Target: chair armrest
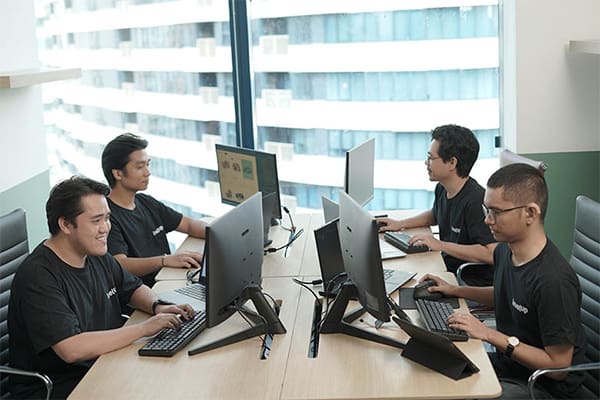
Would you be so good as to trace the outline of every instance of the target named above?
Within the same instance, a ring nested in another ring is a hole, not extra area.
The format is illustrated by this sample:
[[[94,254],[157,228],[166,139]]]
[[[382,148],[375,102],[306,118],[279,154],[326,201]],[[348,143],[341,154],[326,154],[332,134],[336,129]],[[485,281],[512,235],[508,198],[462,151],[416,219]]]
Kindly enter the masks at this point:
[[[458,282],[460,282],[464,283],[464,281],[462,278],[463,271],[469,268],[470,267],[482,266],[486,266],[490,264],[488,264],[480,262],[467,262],[460,265],[456,272],[456,274]]]
[[[535,400],[534,389],[535,383],[539,377],[552,372],[571,372],[592,370],[596,369],[600,369],[600,362],[591,362],[593,363],[588,363],[573,365],[568,367],[562,368],[556,368],[538,369],[534,371],[531,375],[528,380],[528,389],[531,400]]]
[[[5,366],[0,366],[0,371],[2,374],[6,374],[19,375],[33,377],[37,378],[42,381],[46,388],[46,400],[49,400],[52,392],[53,384],[51,380],[47,375],[38,373]]]

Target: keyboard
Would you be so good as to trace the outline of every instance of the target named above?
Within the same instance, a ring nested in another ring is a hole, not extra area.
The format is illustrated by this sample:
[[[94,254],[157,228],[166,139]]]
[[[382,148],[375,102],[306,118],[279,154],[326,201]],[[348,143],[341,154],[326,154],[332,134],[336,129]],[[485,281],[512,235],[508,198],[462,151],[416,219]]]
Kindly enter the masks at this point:
[[[412,253],[425,252],[430,250],[426,245],[412,245],[408,243],[412,236],[404,232],[398,232],[386,231],[384,234],[384,239],[398,248],[407,253]]]
[[[140,356],[156,356],[169,357],[175,354],[189,343],[193,339],[206,328],[206,314],[202,311],[197,311],[192,320],[184,321],[179,329],[166,328],[162,330],[137,351]]]
[[[443,335],[454,341],[468,341],[468,335],[464,331],[452,328],[447,325],[447,319],[454,311],[450,304],[443,302],[433,301],[421,299],[414,300],[418,311],[424,321],[426,329],[432,332],[438,333]]]

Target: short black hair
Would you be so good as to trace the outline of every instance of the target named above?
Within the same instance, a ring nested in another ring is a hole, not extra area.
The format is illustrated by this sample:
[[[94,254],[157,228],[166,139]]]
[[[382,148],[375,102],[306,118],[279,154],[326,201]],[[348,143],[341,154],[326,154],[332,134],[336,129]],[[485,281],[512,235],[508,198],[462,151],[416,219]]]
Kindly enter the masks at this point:
[[[145,149],[148,145],[148,141],[132,133],[125,133],[118,136],[107,144],[104,149],[101,157],[103,173],[108,183],[111,188],[115,187],[116,181],[112,173],[113,169],[123,170],[129,161],[129,157],[132,152]]]
[[[447,163],[453,156],[457,159],[457,174],[461,177],[468,177],[474,164],[477,159],[480,147],[477,139],[473,132],[469,129],[458,125],[449,124],[436,127],[431,133],[431,139],[439,142],[439,146],[438,155]]]
[[[539,206],[541,211],[541,219],[543,223],[548,204],[548,191],[545,179],[541,172],[536,168],[530,165],[521,163],[515,163],[502,167],[492,174],[488,180],[487,185],[488,188],[496,189],[502,187],[504,190],[504,199],[510,201],[518,206],[533,202]]]
[[[81,198],[87,195],[97,194],[106,196],[110,193],[110,189],[106,184],[87,178],[79,176],[74,176],[56,184],[51,190],[46,205],[46,214],[49,231],[52,236],[56,235],[60,230],[58,220],[62,217],[67,221],[75,225],[76,217],[80,215],[84,211],[81,204]]]

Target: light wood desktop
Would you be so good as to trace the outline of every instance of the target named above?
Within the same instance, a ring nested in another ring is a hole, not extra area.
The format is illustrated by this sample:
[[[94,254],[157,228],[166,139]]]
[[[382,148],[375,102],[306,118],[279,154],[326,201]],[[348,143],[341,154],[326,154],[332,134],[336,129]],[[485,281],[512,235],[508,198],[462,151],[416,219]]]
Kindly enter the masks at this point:
[[[144,342],[140,342],[100,357],[69,397],[69,399],[200,399],[280,399],[286,366],[300,291],[300,287],[287,278],[266,278],[263,282],[265,290],[275,298],[283,300],[280,317],[289,333],[275,336],[268,360],[260,360],[261,340],[257,337],[218,349],[188,357],[187,350],[247,328],[248,324],[236,314],[219,326],[205,331],[184,349],[171,358],[155,357],[140,357],[137,352]],[[160,281],[154,289],[158,291],[169,290],[183,285],[183,281]],[[135,323],[149,317],[144,313],[136,311],[128,323]]]
[[[467,378],[456,381],[401,356],[401,350],[388,346],[341,334],[321,334],[317,358],[307,358],[312,318],[312,313],[307,311],[313,309],[314,297],[304,290],[300,298],[299,312],[297,316],[281,399],[384,399],[417,398],[440,399],[465,398],[488,398],[497,397],[501,392],[500,386],[481,341],[471,339],[466,342],[454,342],[459,347],[481,371]],[[393,322],[385,323],[378,331],[374,327],[374,319],[366,313],[355,325],[383,335],[393,337],[405,343],[409,337]],[[417,311],[407,310],[413,322],[421,324]],[[437,273],[452,283],[456,279],[448,272]],[[460,299],[461,311],[467,312],[465,301]],[[407,286],[416,284],[417,275]]]

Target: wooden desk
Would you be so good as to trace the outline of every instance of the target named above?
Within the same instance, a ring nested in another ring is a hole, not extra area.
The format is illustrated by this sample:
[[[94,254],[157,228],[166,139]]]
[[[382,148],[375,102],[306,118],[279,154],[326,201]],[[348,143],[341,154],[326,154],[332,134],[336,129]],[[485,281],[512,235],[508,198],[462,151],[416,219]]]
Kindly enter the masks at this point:
[[[137,343],[114,352],[101,356],[72,393],[68,399],[191,399],[279,399],[284,378],[289,350],[300,291],[300,287],[287,278],[266,278],[263,283],[265,290],[274,297],[283,299],[280,317],[289,333],[275,336],[269,358],[260,361],[261,339],[253,338],[229,346],[192,356],[187,356],[187,350],[246,328],[247,324],[236,314],[219,326],[205,331],[184,349],[171,358],[138,356],[137,351],[143,343]],[[182,281],[163,281],[157,283],[155,290],[160,291],[182,286]],[[128,323],[135,323],[147,318],[147,314],[136,311]]]
[[[304,233],[288,247],[287,257],[284,249],[268,254],[264,256],[263,270],[263,277],[292,277],[300,275],[300,269],[307,242],[313,235],[311,225],[312,214],[299,214],[294,217],[294,222],[298,229],[303,228]],[[157,281],[168,280],[185,280],[188,269],[166,267],[161,269],[155,278]],[[280,247],[288,242],[289,236],[289,231],[285,230],[282,226],[278,225],[270,228],[269,238],[274,242],[268,247]],[[186,238],[177,251],[190,250],[198,251],[202,252],[204,248],[204,240],[190,237]],[[285,222],[285,226],[289,226],[289,222]]]
[[[440,399],[463,398],[484,398],[497,397],[502,391],[481,341],[471,339],[466,342],[455,342],[460,349],[480,368],[480,372],[462,380],[456,381],[400,356],[402,350],[341,334],[321,334],[318,354],[316,358],[307,358],[314,297],[304,290],[300,298],[299,312],[297,316],[281,399],[370,399],[419,398]],[[406,342],[409,338],[394,322],[388,322],[376,332]],[[361,320],[354,323],[375,332],[373,318],[366,313]],[[413,321],[419,321],[417,311],[407,310]],[[450,281],[453,281],[453,274],[445,272],[439,274]],[[461,310],[467,311],[465,302],[461,299]]]

